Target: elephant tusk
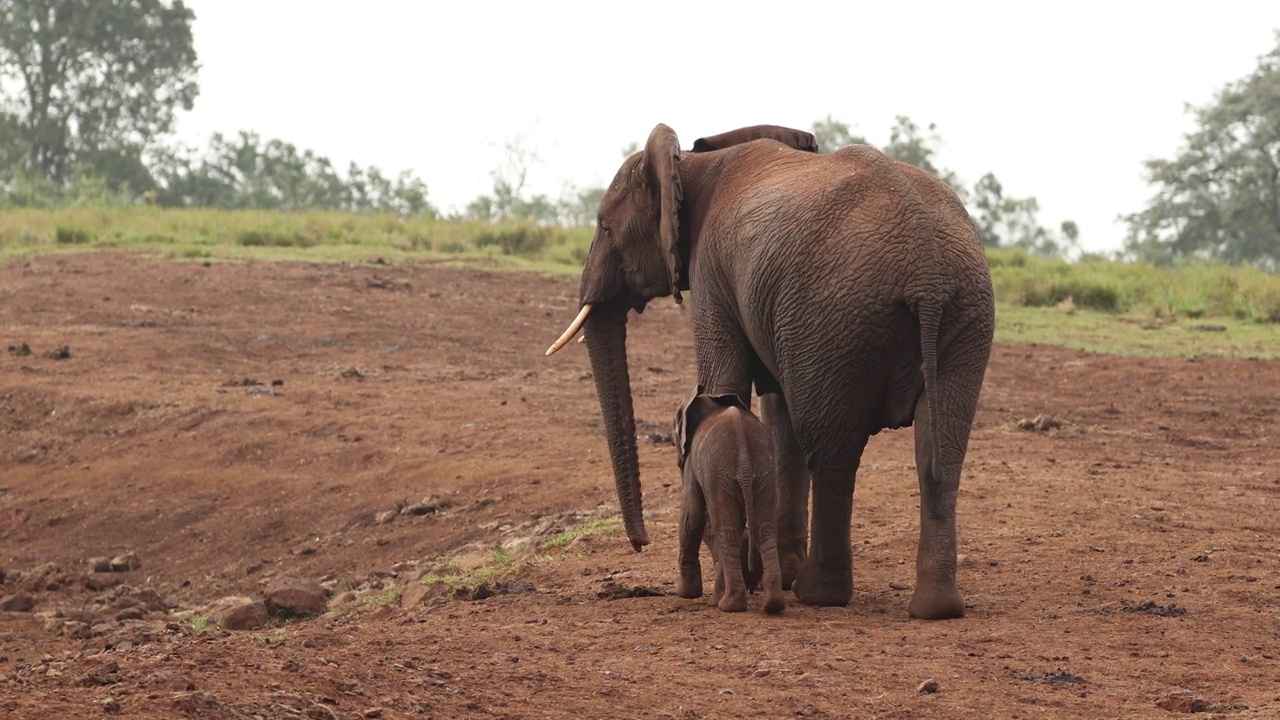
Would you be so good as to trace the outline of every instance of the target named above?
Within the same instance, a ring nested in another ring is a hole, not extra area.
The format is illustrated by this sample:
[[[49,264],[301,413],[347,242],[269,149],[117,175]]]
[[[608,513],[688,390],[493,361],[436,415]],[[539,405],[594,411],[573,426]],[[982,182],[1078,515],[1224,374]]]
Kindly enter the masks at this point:
[[[577,341],[578,344],[585,344],[586,342],[586,338],[585,333],[579,337]]]
[[[550,356],[561,349],[570,342],[573,338],[581,329],[592,308],[592,304],[586,304],[581,309],[578,314],[561,336],[549,347],[545,353],[546,356]]]

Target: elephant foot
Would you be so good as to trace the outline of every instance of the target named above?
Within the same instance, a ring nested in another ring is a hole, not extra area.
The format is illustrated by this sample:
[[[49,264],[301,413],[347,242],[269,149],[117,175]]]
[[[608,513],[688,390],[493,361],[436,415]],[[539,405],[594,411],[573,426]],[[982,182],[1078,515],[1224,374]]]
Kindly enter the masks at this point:
[[[742,612],[746,611],[748,606],[747,599],[745,592],[739,593],[731,593],[727,592],[718,602],[718,607],[720,611],[727,612]]]
[[[934,620],[962,618],[965,613],[964,601],[958,590],[954,585],[945,589],[934,588],[927,584],[918,582],[908,606],[908,613],[911,618]]]
[[[781,571],[782,590],[791,590],[800,570],[806,559],[806,553],[801,542],[792,547],[786,547],[792,543],[780,543],[779,552],[779,560]]]
[[[763,609],[766,614],[773,615],[782,613],[786,607],[786,602],[785,597],[780,587],[765,592],[765,601]]]
[[[803,604],[814,606],[847,606],[852,598],[852,575],[849,570],[842,573],[823,572],[809,561],[801,566],[791,587],[797,598]]]
[[[701,578],[686,578],[682,577],[677,584],[677,595],[682,598],[689,599],[694,599],[702,596],[703,590]]]

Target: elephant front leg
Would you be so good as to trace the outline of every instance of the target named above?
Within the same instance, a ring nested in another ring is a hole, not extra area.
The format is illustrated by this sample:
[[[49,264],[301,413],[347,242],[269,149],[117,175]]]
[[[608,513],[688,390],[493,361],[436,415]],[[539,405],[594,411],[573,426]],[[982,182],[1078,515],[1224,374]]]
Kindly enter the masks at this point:
[[[850,466],[833,468],[817,466],[812,470],[813,488],[812,552],[801,568],[791,589],[803,604],[819,606],[846,606],[852,598],[853,587],[850,525],[857,461]],[[856,448],[858,458],[868,438],[862,437]]]
[[[768,393],[761,396],[761,418],[771,431],[777,465],[777,547],[783,590],[790,590],[800,568],[807,558],[810,476],[794,432],[786,402],[781,393]]]
[[[704,537],[707,522],[705,502],[700,486],[691,478],[685,477],[683,481],[684,493],[679,540],[679,580],[676,592],[680,597],[690,599],[700,597],[703,593],[701,569],[698,553]]]

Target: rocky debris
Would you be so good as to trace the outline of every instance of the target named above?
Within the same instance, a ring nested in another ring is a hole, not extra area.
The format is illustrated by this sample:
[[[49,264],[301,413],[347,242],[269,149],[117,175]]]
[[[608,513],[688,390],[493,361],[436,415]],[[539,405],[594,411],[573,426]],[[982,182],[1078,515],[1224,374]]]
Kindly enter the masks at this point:
[[[1017,423],[1017,427],[1022,430],[1030,431],[1045,432],[1062,427],[1062,422],[1051,416],[1046,414],[1039,414],[1035,418],[1027,419],[1020,419]]]
[[[307,617],[322,614],[327,610],[328,593],[317,581],[284,578],[271,585],[266,592],[264,600],[267,611],[274,615],[288,617]]]
[[[407,505],[400,509],[399,514],[404,515],[421,516],[435,513],[448,508],[453,505],[452,501],[444,498],[428,497],[419,502]]]
[[[602,590],[596,593],[598,598],[608,600],[615,600],[627,598],[660,597],[667,594],[659,589],[640,585],[628,586],[611,581],[606,583]]]
[[[269,615],[265,603],[261,600],[253,600],[249,598],[230,597],[219,601],[211,614],[216,620],[217,624],[228,630],[251,630],[265,626],[269,620]]]
[[[9,612],[31,612],[35,605],[34,599],[30,595],[24,594],[17,594],[0,596],[0,611]]]
[[[1179,689],[1171,692],[1158,699],[1154,705],[1169,712],[1182,713],[1208,712],[1212,708],[1207,701],[1195,695],[1192,691]]]
[[[491,585],[484,582],[480,583],[473,588],[457,587],[454,591],[455,599],[467,601],[480,601],[498,595],[531,593],[536,590],[532,583],[520,581],[513,582],[501,581]]]
[[[32,354],[32,351],[28,343],[24,342],[18,345],[8,345],[8,351],[9,353],[16,356],[28,356]]]
[[[110,558],[106,557],[94,557],[86,560],[86,563],[90,568],[93,573],[107,573],[112,571]]]
[[[64,345],[55,348],[47,352],[45,356],[50,359],[57,360],[69,359],[71,356],[71,352],[69,346]]]
[[[1121,608],[1122,612],[1139,613],[1147,613],[1163,617],[1174,617],[1187,614],[1187,610],[1172,603],[1166,606],[1158,604],[1153,601],[1148,601],[1135,605],[1124,604]]]
[[[1085,684],[1085,679],[1063,670],[1058,670],[1039,674],[1025,675],[1022,679],[1034,682],[1040,682],[1052,684]]]
[[[380,525],[390,524],[401,512],[397,508],[377,513],[375,517],[375,524]]]
[[[939,692],[940,688],[940,685],[936,679],[930,678],[921,683],[917,688],[916,692],[919,694],[933,694]]]

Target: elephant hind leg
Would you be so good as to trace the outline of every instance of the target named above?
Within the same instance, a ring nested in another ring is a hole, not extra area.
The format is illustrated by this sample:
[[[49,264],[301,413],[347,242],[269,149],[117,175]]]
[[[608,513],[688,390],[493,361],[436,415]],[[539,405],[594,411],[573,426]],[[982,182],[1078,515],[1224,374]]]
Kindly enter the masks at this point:
[[[940,408],[936,420],[937,438],[930,437],[927,400],[922,396],[917,406],[915,418],[916,461],[920,493],[921,526],[916,565],[916,585],[907,610],[912,618],[945,619],[962,617],[966,609],[956,581],[957,547],[956,524],[956,503],[961,472],[986,362],[974,367],[939,368],[938,393]]]

